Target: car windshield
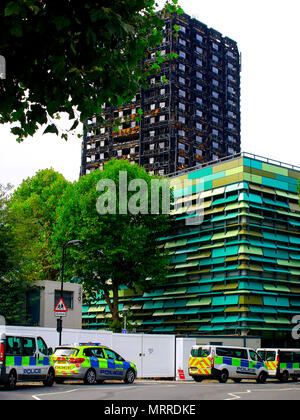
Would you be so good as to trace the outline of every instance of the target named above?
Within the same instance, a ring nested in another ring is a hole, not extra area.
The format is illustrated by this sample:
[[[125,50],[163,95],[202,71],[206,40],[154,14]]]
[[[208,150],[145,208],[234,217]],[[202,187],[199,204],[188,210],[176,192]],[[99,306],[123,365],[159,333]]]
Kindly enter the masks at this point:
[[[59,348],[55,349],[53,356],[57,357],[72,356],[76,356],[78,352],[78,349],[69,347],[65,347],[63,348]]]

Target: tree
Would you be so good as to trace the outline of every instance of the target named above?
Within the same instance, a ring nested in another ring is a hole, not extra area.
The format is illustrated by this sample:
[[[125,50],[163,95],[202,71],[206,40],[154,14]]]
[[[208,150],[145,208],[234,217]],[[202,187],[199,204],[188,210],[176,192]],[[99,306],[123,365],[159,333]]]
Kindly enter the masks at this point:
[[[57,280],[59,276],[59,262],[55,258],[56,253],[52,246],[52,236],[54,227],[56,220],[56,208],[61,197],[65,189],[70,183],[60,174],[51,169],[46,169],[37,172],[34,176],[23,181],[21,185],[15,190],[7,206],[8,209],[7,220],[10,226],[12,249],[12,257],[14,261],[14,265],[17,269],[19,276],[31,281],[44,280]]]
[[[8,222],[8,211],[7,209],[12,188],[11,185],[4,186],[0,184],[0,315],[4,316],[7,324],[14,325],[26,324],[26,293],[34,289],[32,284],[21,276],[15,263],[13,256],[14,251],[11,226]]]
[[[11,265],[10,260],[10,246],[9,242],[10,236],[9,228],[6,221],[6,205],[9,198],[9,194],[12,188],[9,184],[5,186],[0,183],[0,276],[9,271]]]
[[[120,327],[118,290],[121,285],[138,290],[145,290],[165,280],[168,266],[168,256],[158,246],[157,239],[165,234],[170,225],[170,216],[168,212],[162,213],[164,203],[161,190],[156,210],[158,214],[147,214],[146,209],[152,208],[155,198],[155,191],[151,189],[151,182],[157,186],[159,181],[158,177],[149,175],[145,170],[136,164],[132,165],[126,160],[117,161],[113,159],[105,164],[103,171],[97,170],[80,178],[78,182],[71,185],[67,188],[57,211],[57,223],[54,238],[58,250],[64,241],[79,239],[84,241],[84,246],[68,248],[66,275],[70,277],[75,274],[81,278],[83,286],[90,296],[101,293],[107,304],[112,315],[113,329],[118,330]],[[170,189],[166,180],[167,189],[170,198]],[[128,194],[127,199],[123,200],[124,194]]]
[[[6,61],[7,68],[6,79],[0,81],[0,123],[13,123],[12,132],[20,141],[36,132],[40,125],[48,124],[44,132],[59,134],[54,120],[59,117],[59,113],[66,112],[71,120],[76,119],[71,129],[92,116],[101,113],[101,106],[105,103],[119,106],[132,98],[150,73],[158,69],[154,66],[140,65],[151,49],[157,47],[163,39],[162,29],[165,15],[175,12],[182,13],[181,8],[177,4],[178,0],[166,0],[164,12],[157,15],[154,0],[84,0],[79,2],[72,0],[2,0],[0,6],[0,25],[1,29],[0,50]],[[65,132],[62,137],[67,138]]]

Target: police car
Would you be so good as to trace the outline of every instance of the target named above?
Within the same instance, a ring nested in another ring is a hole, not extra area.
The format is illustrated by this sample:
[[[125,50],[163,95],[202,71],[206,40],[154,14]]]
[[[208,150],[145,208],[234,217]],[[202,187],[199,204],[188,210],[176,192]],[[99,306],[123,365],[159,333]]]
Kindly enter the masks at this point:
[[[52,386],[54,382],[54,369],[51,363],[50,355],[53,349],[48,348],[43,338],[31,335],[25,335],[13,333],[9,334],[4,332],[0,332],[0,384],[4,385],[7,389],[11,390],[15,389],[17,382],[42,382],[47,386]]]
[[[136,377],[137,372],[136,367],[133,363],[127,361],[114,351],[108,347],[100,345],[100,343],[78,343],[80,344],[61,346],[57,347],[51,357],[55,372],[55,383],[62,383],[66,380],[75,380],[73,379],[83,380],[85,384],[101,383],[105,380],[123,380],[126,384],[133,383]]]

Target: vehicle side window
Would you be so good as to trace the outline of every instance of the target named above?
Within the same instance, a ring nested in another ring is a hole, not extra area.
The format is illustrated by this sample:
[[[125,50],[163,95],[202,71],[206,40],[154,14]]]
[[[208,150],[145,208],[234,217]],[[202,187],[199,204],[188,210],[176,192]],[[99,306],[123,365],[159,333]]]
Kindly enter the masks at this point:
[[[234,350],[234,355],[233,357],[240,359],[245,359],[249,358],[247,356],[247,351],[243,349],[236,349],[238,350]]]
[[[296,363],[300,363],[300,352],[296,352],[295,351],[294,356],[293,362]]]
[[[218,348],[216,349],[216,353],[218,356],[229,357],[234,357],[234,351],[233,349],[225,348]]]
[[[37,339],[37,343],[39,352],[46,356],[47,354],[48,356],[48,350],[47,346],[44,341],[41,337],[38,337]]]
[[[249,352],[251,360],[256,361],[262,362],[261,361],[263,360],[260,357],[255,351],[251,350]]]
[[[283,351],[285,352],[280,352],[280,362],[283,363],[293,363],[293,353],[291,352],[287,352]]]
[[[118,361],[123,361],[124,359],[119,355],[113,351],[109,349],[105,349],[106,354],[108,359],[110,359]]]
[[[28,356],[34,356],[35,352],[36,352],[36,346],[35,339],[33,338],[22,338],[23,344],[23,355]]]
[[[91,348],[94,357],[103,358],[105,358],[104,353],[102,348],[93,348],[92,350]]]
[[[7,337],[6,342],[6,354],[9,356],[22,356],[22,346],[21,337]]]

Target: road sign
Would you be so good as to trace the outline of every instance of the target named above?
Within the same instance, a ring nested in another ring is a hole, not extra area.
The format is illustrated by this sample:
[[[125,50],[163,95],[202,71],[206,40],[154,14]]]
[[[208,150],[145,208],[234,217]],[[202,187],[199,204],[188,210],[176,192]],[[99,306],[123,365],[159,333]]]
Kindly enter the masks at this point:
[[[122,329],[122,334],[127,334],[127,330],[126,329]]]
[[[57,304],[54,309],[54,312],[55,316],[59,317],[66,316],[68,310],[62,298],[60,298]]]

